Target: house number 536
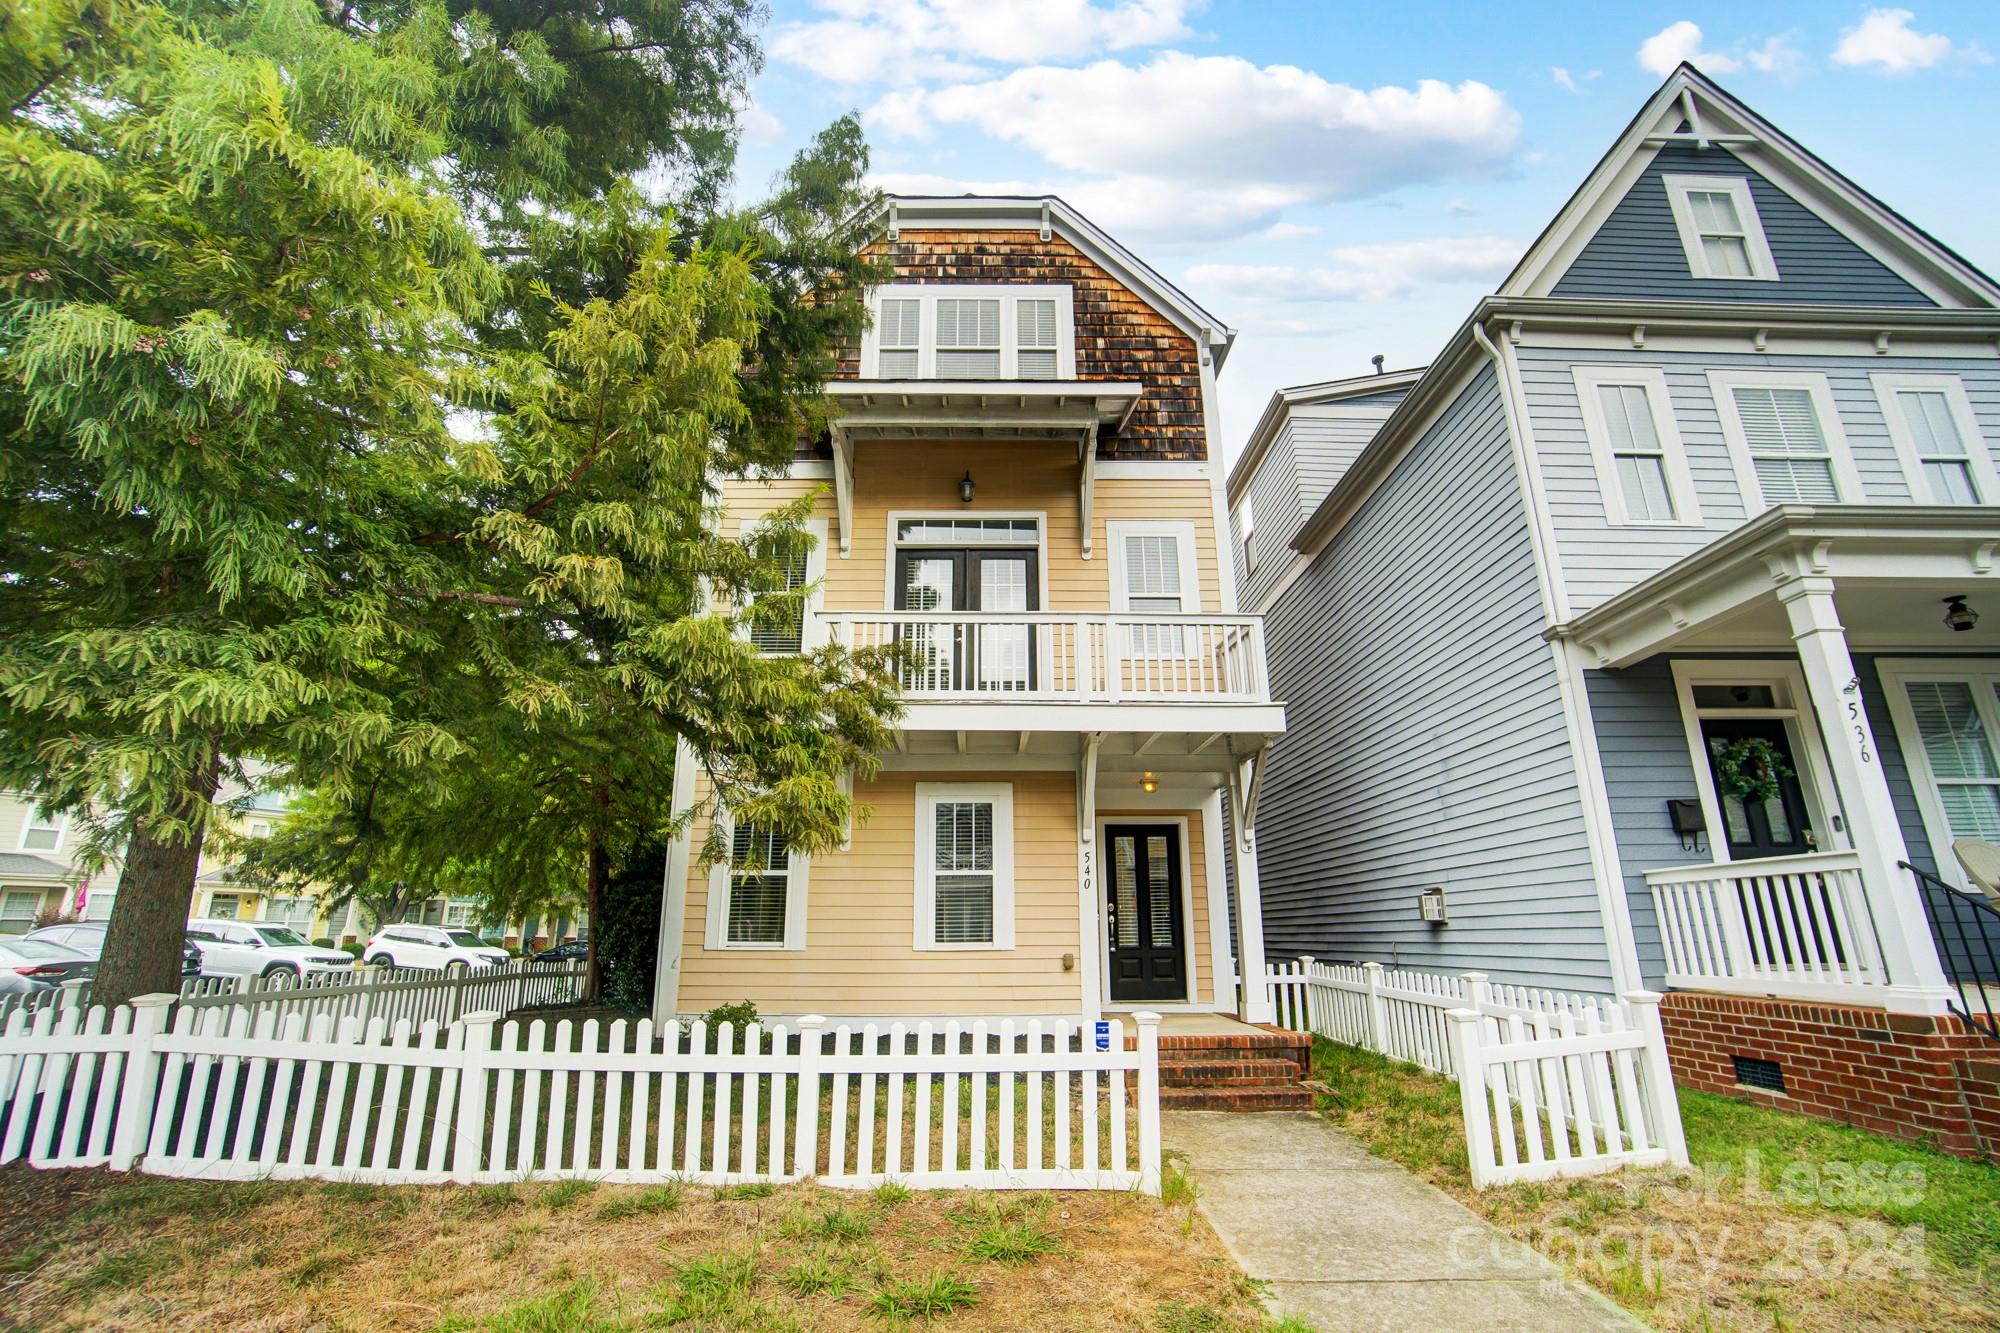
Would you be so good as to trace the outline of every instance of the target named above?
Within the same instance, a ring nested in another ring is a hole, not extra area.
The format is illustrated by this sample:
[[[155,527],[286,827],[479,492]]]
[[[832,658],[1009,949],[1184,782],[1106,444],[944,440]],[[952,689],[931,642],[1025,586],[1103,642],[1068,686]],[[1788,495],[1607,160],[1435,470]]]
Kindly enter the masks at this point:
[[[1847,696],[1846,705],[1850,725],[1853,731],[1859,756],[1863,763],[1872,763],[1868,733],[1858,696],[1858,678],[1854,678],[1843,692]]]

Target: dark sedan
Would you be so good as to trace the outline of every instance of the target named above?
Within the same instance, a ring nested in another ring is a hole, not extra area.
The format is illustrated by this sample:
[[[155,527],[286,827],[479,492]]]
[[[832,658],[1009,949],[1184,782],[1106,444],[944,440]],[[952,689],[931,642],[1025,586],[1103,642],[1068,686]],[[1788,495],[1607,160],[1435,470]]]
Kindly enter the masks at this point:
[[[34,994],[48,992],[68,980],[89,980],[95,975],[96,961],[73,950],[45,941],[23,938],[0,938],[0,994]]]
[[[579,939],[564,942],[545,949],[533,955],[533,962],[579,962],[586,959],[588,950],[587,941]]]
[[[83,954],[94,962],[100,960],[108,927],[102,922],[78,922],[48,926],[29,932],[21,938],[46,942]],[[183,939],[181,975],[185,978],[199,975],[202,955],[194,944]]]

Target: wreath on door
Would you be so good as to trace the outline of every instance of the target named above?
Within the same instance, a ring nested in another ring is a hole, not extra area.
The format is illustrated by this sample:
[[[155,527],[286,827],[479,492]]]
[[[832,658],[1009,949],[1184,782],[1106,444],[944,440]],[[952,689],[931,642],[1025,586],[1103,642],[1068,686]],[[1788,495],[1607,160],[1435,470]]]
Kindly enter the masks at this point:
[[[1766,739],[1746,736],[1732,742],[1712,741],[1711,747],[1719,787],[1725,795],[1735,796],[1746,801],[1767,801],[1779,797],[1781,779],[1793,776],[1794,772],[1783,752]]]

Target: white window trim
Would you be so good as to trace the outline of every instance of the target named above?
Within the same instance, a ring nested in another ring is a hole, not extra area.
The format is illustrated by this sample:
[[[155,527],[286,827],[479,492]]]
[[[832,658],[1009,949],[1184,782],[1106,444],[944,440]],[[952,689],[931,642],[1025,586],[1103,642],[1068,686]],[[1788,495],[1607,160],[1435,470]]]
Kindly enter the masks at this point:
[[[723,840],[725,855],[710,869],[703,948],[710,951],[745,952],[796,952],[805,950],[807,942],[807,899],[810,859],[806,854],[788,851],[786,912],[782,944],[736,943],[727,941],[727,922],[731,888],[731,861],[727,852],[732,846],[734,823],[726,812],[717,812],[715,835]]]
[[[1573,379],[1609,525],[1660,528],[1701,528],[1703,521],[1683,442],[1679,432],[1664,371],[1658,367],[1579,365],[1573,368]],[[1601,389],[1612,386],[1640,388],[1644,392],[1661,447],[1669,494],[1677,517],[1670,520],[1638,519],[1628,513],[1602,402]]]
[[[810,517],[802,525],[813,539],[812,549],[808,552],[805,574],[806,585],[810,590],[802,623],[801,652],[808,651],[825,642],[825,627],[821,615],[824,587],[826,554],[829,537],[829,520],[824,517]],[[744,516],[738,526],[739,539],[749,536],[757,526],[768,518],[770,511],[766,510]],[[747,621],[736,626],[737,636],[747,642],[750,636],[751,628]]]
[[[1164,535],[1176,537],[1184,606],[1182,614],[1201,614],[1203,609],[1198,556],[1196,549],[1197,527],[1193,520],[1111,520],[1106,523],[1106,539],[1110,546],[1109,570],[1113,610],[1122,613],[1130,613],[1130,594],[1126,565],[1125,538],[1129,536]]]
[[[1255,571],[1257,562],[1254,538],[1256,530],[1253,502],[1246,496],[1237,509],[1234,521],[1234,525],[1246,575]]]
[[[1015,949],[1013,784],[1005,782],[969,783],[919,783],[915,790],[916,813],[915,900],[913,947],[918,951],[993,952]],[[982,799],[993,804],[994,848],[994,940],[990,943],[941,943],[935,940],[935,807],[939,802]]]
[[[1037,605],[1046,612],[1050,604],[1048,548],[1050,525],[1047,511],[999,510],[962,508],[912,511],[894,510],[887,515],[886,533],[883,610],[895,608],[897,574],[901,549],[958,549],[979,544],[970,542],[901,542],[898,537],[899,525],[904,522],[928,520],[955,520],[1034,521],[1036,525],[1036,560],[1039,593]],[[1029,549],[1024,543],[1019,549]]]
[[[1702,176],[1669,174],[1662,176],[1677,229],[1693,278],[1720,281],[1778,281],[1780,275],[1755,205],[1747,176]],[[1753,272],[1748,275],[1719,274],[1709,271],[1707,256],[1688,195],[1697,191],[1729,194],[1744,229],[1746,249]]]
[[[66,837],[69,820],[66,814],[59,813],[49,817],[46,823],[38,822],[41,818],[31,803],[23,821],[17,850],[33,855],[60,853]],[[50,828],[54,829],[56,836],[55,846],[50,848],[28,848],[28,840],[30,832]]]
[[[1904,391],[1943,393],[1949,411],[1965,445],[1980,505],[2000,505],[2000,476],[1996,476],[1991,444],[1985,439],[1961,378],[1955,374],[1871,373],[1870,379],[1915,503],[1952,504],[1933,494],[1903,407],[1895,396]]]
[[[2000,737],[2000,706],[1993,691],[1993,683],[2000,680],[2000,657],[1958,658],[1877,659],[1876,668],[1884,690],[1899,747],[1902,751],[1938,876],[1970,892],[1979,892],[1953,853],[1949,823],[1906,690],[1907,683],[1929,681],[1972,681],[1974,698],[1990,738]]]
[[[1723,815],[1700,725],[1704,717],[1744,717],[1777,718],[1783,722],[1791,745],[1811,828],[1820,840],[1819,852],[1849,849],[1852,843],[1844,828],[1834,829],[1833,818],[1841,809],[1800,666],[1778,659],[1675,659],[1671,664],[1676,694],[1705,823],[1712,862],[1725,864],[1730,859]],[[1721,709],[1696,706],[1693,693],[1696,684],[1763,684],[1782,688],[1791,705],[1778,708]]]
[[[1057,333],[1056,348],[1057,360],[1056,381],[1076,380],[1073,287],[1068,284],[974,284],[944,283],[888,283],[874,289],[869,296],[870,319],[862,339],[860,376],[867,380],[880,379],[878,323],[876,316],[883,299],[914,299],[919,301],[919,351],[917,380],[937,380],[936,302],[941,299],[998,299],[1000,303],[1000,380],[1018,380],[1017,300],[1050,298],[1056,302]]]
[[[1867,499],[1828,379],[1824,374],[1805,372],[1716,369],[1707,374],[1718,418],[1737,478],[1747,520],[1777,506],[1764,501],[1749,446],[1735,403],[1734,390],[1740,387],[1804,389],[1809,392],[1820,427],[1827,440],[1833,476],[1840,503],[1861,503]]]

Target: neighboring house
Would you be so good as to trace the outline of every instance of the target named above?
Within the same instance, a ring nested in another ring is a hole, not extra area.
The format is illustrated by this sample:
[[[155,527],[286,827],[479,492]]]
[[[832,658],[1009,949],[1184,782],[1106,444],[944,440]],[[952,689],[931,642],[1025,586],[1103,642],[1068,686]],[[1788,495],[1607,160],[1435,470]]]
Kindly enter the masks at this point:
[[[1523,258],[1424,371],[1307,386],[1275,397],[1230,479],[1238,580],[1269,629],[1273,690],[1288,700],[1291,732],[1272,750],[1257,841],[1267,942],[1273,956],[1370,959],[1577,991],[1676,988],[1663,1010],[1680,1080],[1693,1086],[1785,1088],[1792,1105],[1965,1147],[1971,1134],[2000,1144],[2000,1127],[1966,1111],[1978,1037],[1949,1012],[1978,997],[1949,983],[1926,918],[1952,891],[1920,884],[1902,861],[1966,888],[1951,841],[2000,833],[2000,287],[1685,65],[1666,81]]]
[[[661,1017],[748,999],[767,1014],[1087,1016],[1130,1008],[1237,1011],[1229,877],[1250,886],[1236,930],[1247,943],[1245,1017],[1267,1018],[1253,860],[1223,829],[1224,791],[1255,818],[1257,757],[1284,725],[1265,685],[1260,624],[1238,613],[1214,444],[1214,383],[1233,333],[1059,198],[890,198],[873,249],[895,272],[869,295],[872,324],[834,384],[831,439],[801,453],[786,479],[725,484],[726,532],[804,494],[817,494],[816,551],[796,577],[818,587],[801,625],[758,634],[765,651],[786,652],[829,639],[853,646],[909,644],[902,722],[878,777],[852,793],[871,812],[841,849],[808,858],[748,824],[722,830],[731,854],[711,871],[700,863],[706,821],[670,850],[656,1005]],[[707,794],[684,748],[672,802],[679,813]]]
[[[86,876],[75,862],[79,834],[66,815],[39,815],[31,798],[15,792],[0,791],[0,935],[26,932],[39,914],[87,915],[95,920],[107,916],[120,871],[115,864]]]

